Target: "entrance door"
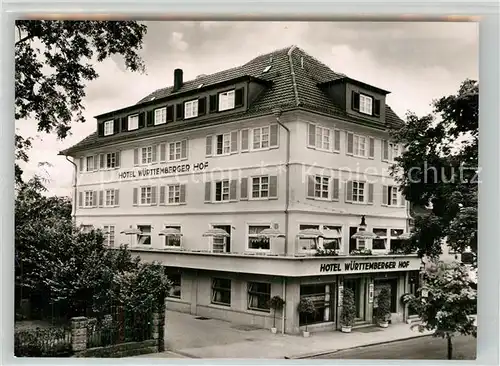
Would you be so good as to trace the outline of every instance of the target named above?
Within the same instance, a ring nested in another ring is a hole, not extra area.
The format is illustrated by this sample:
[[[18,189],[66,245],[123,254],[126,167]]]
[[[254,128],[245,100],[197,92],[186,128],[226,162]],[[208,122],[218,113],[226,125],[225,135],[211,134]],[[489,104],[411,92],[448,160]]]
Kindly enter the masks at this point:
[[[389,292],[391,301],[391,313],[397,313],[397,278],[391,279],[381,279],[379,280],[375,279],[374,284],[374,293],[373,314],[376,314],[377,302],[377,297],[382,289],[386,287]]]
[[[354,297],[356,309],[356,320],[361,321],[365,320],[365,308],[364,304],[365,296],[365,285],[366,283],[364,278],[355,278],[353,279],[344,279],[344,288],[348,288],[352,290],[354,294]]]
[[[221,229],[227,232],[230,236],[225,238],[213,238],[213,246],[212,250],[215,252],[230,252],[231,250],[231,225],[213,225],[213,228],[216,228]]]

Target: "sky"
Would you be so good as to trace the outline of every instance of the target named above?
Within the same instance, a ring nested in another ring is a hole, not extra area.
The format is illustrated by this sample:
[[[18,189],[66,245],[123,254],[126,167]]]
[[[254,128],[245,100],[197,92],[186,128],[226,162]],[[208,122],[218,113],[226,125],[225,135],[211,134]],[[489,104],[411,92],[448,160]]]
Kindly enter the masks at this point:
[[[16,128],[25,137],[34,137],[33,148],[29,151],[30,162],[20,164],[25,171],[23,178],[28,179],[36,173],[48,179],[47,186],[50,195],[71,195],[72,179],[72,166],[63,156],[57,156],[58,152],[73,145],[96,130],[96,121],[94,116],[131,105],[157,89],[172,85],[174,68],[183,68],[185,80],[190,80],[201,74],[209,74],[241,65],[261,54],[293,45],[297,46],[338,72],[391,92],[386,101],[402,119],[408,110],[420,115],[431,113],[431,100],[457,92],[461,82],[467,78],[478,80],[478,23],[426,22],[251,22],[207,21],[203,22],[177,21],[151,21],[145,23],[148,27],[141,54],[146,66],[146,74],[135,73],[125,70],[123,62],[119,57],[113,57],[95,65],[99,78],[87,84],[86,94],[84,100],[86,123],[73,123],[70,136],[60,142],[55,136],[37,132],[35,120],[16,121]],[[46,161],[49,165],[39,166]]]

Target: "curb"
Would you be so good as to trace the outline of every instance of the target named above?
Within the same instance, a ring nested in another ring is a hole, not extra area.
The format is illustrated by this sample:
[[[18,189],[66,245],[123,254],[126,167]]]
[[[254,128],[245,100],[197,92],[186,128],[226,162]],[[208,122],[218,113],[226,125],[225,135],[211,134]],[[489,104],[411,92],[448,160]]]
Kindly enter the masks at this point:
[[[366,344],[358,346],[351,347],[318,352],[293,356],[285,356],[284,359],[304,359],[308,358],[321,356],[334,353],[356,349],[379,345],[394,343],[422,337],[432,336],[432,334],[418,334],[418,335],[407,337],[392,340],[388,341],[383,341]]]
[[[176,351],[171,350],[167,351],[172,354],[177,354],[175,355],[183,356],[178,358],[188,358],[195,359],[199,359],[202,357],[195,356],[188,353],[182,352],[184,351],[180,351],[174,350]]]

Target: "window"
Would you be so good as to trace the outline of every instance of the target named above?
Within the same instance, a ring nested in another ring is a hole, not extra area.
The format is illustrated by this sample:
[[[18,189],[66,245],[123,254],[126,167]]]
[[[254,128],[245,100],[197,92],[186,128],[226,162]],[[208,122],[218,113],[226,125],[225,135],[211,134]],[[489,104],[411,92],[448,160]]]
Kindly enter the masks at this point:
[[[225,134],[217,135],[216,138],[217,147],[216,150],[216,154],[219,155],[229,154],[231,150],[231,136],[230,132]]]
[[[353,155],[362,157],[366,157],[367,153],[366,144],[367,146],[367,138],[363,136],[355,135],[353,137]]]
[[[105,191],[105,206],[112,206],[116,205],[115,189],[110,189]]]
[[[115,226],[111,225],[104,225],[103,228],[104,235],[105,239],[104,243],[109,246],[112,247],[114,246],[115,240]]]
[[[84,233],[88,233],[92,232],[93,228],[94,229],[93,225],[81,225],[81,231]]]
[[[167,271],[167,278],[171,283],[171,287],[168,294],[167,293],[167,297],[174,298],[181,298],[181,274],[179,273],[168,273]]]
[[[219,94],[219,111],[223,111],[227,110],[232,109],[235,107],[235,92],[233,89],[232,91],[224,92]]]
[[[92,191],[85,191],[84,194],[84,207],[92,207],[95,205],[94,198],[94,192]]]
[[[325,128],[318,126],[316,126],[316,146],[318,149],[329,150],[331,149],[331,138],[330,140],[331,133],[330,129]]]
[[[350,227],[349,230],[349,253],[350,253],[354,250],[360,249],[364,249],[366,247],[366,243],[364,239],[356,239],[351,237],[358,231],[358,227]]]
[[[197,117],[198,115],[198,100],[192,100],[194,101],[189,101],[184,104],[185,119]]]
[[[215,183],[215,201],[220,202],[229,201],[230,197],[229,190],[230,185],[229,180],[224,180]]]
[[[138,129],[139,125],[139,117],[138,115],[128,116],[128,128],[127,130],[129,131]]]
[[[391,229],[390,232],[390,243],[388,248],[393,251],[400,251],[404,249],[403,240],[399,239],[399,236],[403,234],[405,230],[401,229]]]
[[[160,108],[155,110],[154,124],[155,125],[165,124],[167,119],[167,109],[165,106],[164,108]]]
[[[314,250],[318,249],[319,245],[320,238],[299,238],[299,243],[301,250],[306,251]],[[309,229],[320,230],[320,225],[310,225],[304,224],[306,225],[300,225],[299,228],[300,231]]]
[[[362,203],[365,202],[365,183],[363,182],[353,181],[352,184],[353,189],[352,192],[352,201],[354,202],[358,202]]]
[[[137,235],[137,243],[140,245],[151,245],[151,226],[149,225],[138,225],[137,227],[141,232],[142,233]]]
[[[269,177],[267,176],[264,176],[260,177],[256,177],[252,178],[252,198],[267,198],[269,195]]]
[[[168,196],[167,203],[171,204],[180,203],[180,184],[176,184],[174,185],[168,185],[167,188],[168,192]]]
[[[270,242],[269,238],[261,237],[259,235],[260,232],[265,229],[269,229],[271,225],[250,225],[248,229],[248,248],[252,250],[270,250]]]
[[[316,198],[319,198],[328,199],[329,195],[329,183],[330,177],[315,176],[315,185],[314,194]]]
[[[399,155],[399,147],[397,144],[393,143],[389,143],[388,146],[388,153],[389,155],[388,160],[392,162],[396,161],[395,160]]]
[[[170,247],[180,247],[181,245],[181,236],[165,236],[165,246]],[[178,230],[180,233],[181,231],[181,226],[176,226],[168,225],[170,226],[165,226],[165,229],[169,229],[170,228]]]
[[[146,187],[141,187],[141,192],[140,203],[144,205],[151,204],[152,202],[152,187],[150,186],[144,186]]]
[[[271,283],[252,282],[248,282],[248,309],[262,311],[270,312],[269,302],[271,295]]]
[[[142,164],[149,164],[153,162],[153,147],[151,146],[147,147],[143,147],[141,150]]]
[[[106,163],[105,168],[110,169],[115,168],[117,165],[116,153],[108,153],[104,156],[106,156]]]
[[[384,250],[388,249],[387,242],[387,229],[374,228],[373,231],[377,236],[377,238],[372,240],[372,249],[375,250]]]
[[[93,171],[94,169],[94,156],[88,156],[86,159],[86,171]]]
[[[372,115],[373,98],[370,97],[362,94],[360,94],[359,97],[359,101],[360,105],[359,106],[359,110],[360,112],[365,114]]]
[[[104,136],[112,135],[114,132],[114,122],[115,121],[112,120],[104,122]]]
[[[178,142],[169,143],[169,160],[172,161],[176,160],[180,160],[181,158],[182,145],[180,141]]]
[[[309,229],[318,230],[323,233],[324,237],[318,238],[299,238],[300,248],[303,251],[310,251],[319,249],[332,250],[336,250],[336,251],[341,249],[342,230],[342,226],[330,225],[308,224],[303,224],[298,227],[300,231]]]
[[[214,304],[229,306],[231,305],[231,280],[227,279],[217,278],[212,278],[212,298],[211,302]]]
[[[332,293],[333,285],[327,284],[309,284],[300,286],[300,298],[308,298],[314,303],[315,313],[307,315],[307,320],[305,314],[299,314],[299,325],[319,323],[323,322],[327,322],[332,320],[333,309],[331,301],[327,300],[332,298]]]
[[[398,206],[398,196],[399,198],[398,192],[398,188],[395,186],[383,186],[383,204],[393,206]]]
[[[213,237],[212,240],[212,246],[213,246],[212,250],[216,253],[229,252],[231,251],[231,236],[227,237]],[[225,231],[230,235],[231,235],[232,229],[231,225],[213,225],[214,230],[215,229],[219,228]]]
[[[253,129],[253,149],[259,149],[268,148],[269,146],[270,130],[269,126],[265,127],[262,127]]]

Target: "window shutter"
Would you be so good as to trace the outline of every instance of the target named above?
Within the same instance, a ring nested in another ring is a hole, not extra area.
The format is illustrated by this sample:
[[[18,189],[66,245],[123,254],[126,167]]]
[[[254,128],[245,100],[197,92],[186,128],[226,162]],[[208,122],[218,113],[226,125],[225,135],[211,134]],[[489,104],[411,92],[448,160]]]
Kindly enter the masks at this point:
[[[139,128],[144,128],[145,126],[145,112],[141,112],[140,114],[139,112],[138,119],[138,128],[141,129]]]
[[[146,122],[148,127],[151,126],[153,126],[155,122],[154,120],[155,118],[155,111],[153,110],[147,112],[147,122]]]
[[[248,152],[249,148],[249,139],[248,141],[249,135],[249,131],[248,129],[245,129],[241,130],[241,152]]]
[[[235,90],[235,107],[242,107],[244,104],[244,88],[240,88]]]
[[[388,190],[389,190],[388,186],[384,185],[382,187],[382,204],[384,205],[388,205]]]
[[[115,165],[118,169],[120,167],[121,153],[120,151],[116,151],[115,154]]]
[[[213,145],[212,140],[212,136],[207,136],[206,139],[206,155],[207,157],[212,156],[212,151]]]
[[[104,135],[104,123],[99,123],[98,126],[98,135],[99,137],[103,137]]]
[[[85,159],[82,157],[80,157],[79,162],[79,170],[81,173],[84,169],[84,163]]]
[[[340,138],[340,130],[334,130],[334,151],[339,152],[340,152],[340,143],[341,145]]]
[[[81,208],[83,207],[83,192],[79,192],[78,195],[78,207]]]
[[[121,119],[117,118],[115,120],[114,118],[113,125],[113,130],[114,134],[119,133],[120,127],[120,120]]]
[[[372,183],[368,183],[368,203],[373,204],[374,196],[374,184]]]
[[[209,107],[210,113],[217,112],[218,108],[218,95],[216,94],[214,95],[210,95],[209,100]]]
[[[119,206],[119,189],[115,189],[115,200],[114,204],[115,206]]]
[[[92,170],[97,171],[99,170],[99,155],[94,155],[93,159],[94,161],[94,169]]]
[[[369,138],[369,156],[370,158],[374,158],[374,138]]]
[[[121,120],[121,131],[123,132],[128,131],[128,117],[122,117]]]
[[[307,197],[310,198],[314,198],[315,178],[314,176],[310,175],[308,176],[307,177]]]
[[[269,179],[269,198],[278,198],[278,191],[277,193],[278,187],[277,188],[278,181],[277,176],[270,176]]]
[[[339,179],[337,178],[333,178],[332,181],[332,200],[339,200]]]
[[[346,181],[346,196],[345,198],[346,202],[352,202],[353,196],[353,183],[352,181],[348,181],[347,183]]]
[[[160,162],[162,162],[166,161],[166,145],[165,143],[161,143],[159,146],[160,154]]]
[[[373,112],[374,116],[380,116],[381,108],[381,101],[377,99],[374,99],[373,102]]]
[[[180,187],[180,203],[186,203],[186,186],[185,184],[181,184]]]
[[[389,145],[387,140],[383,140],[382,145],[382,161],[388,161],[389,159]]]
[[[406,205],[406,201],[404,195],[403,196],[402,192],[400,192],[400,205],[403,207],[407,206]]]
[[[207,202],[211,202],[211,182],[205,182],[205,196],[204,201]]]
[[[351,99],[352,109],[358,111],[359,111],[360,107],[360,95],[358,92],[352,91],[352,97],[351,95],[352,101]]]
[[[176,120],[182,120],[183,118],[184,107],[184,103],[180,103],[176,105]]]
[[[308,146],[311,147],[315,147],[316,145],[316,126],[312,124],[308,124]]]
[[[140,149],[136,148],[134,150],[134,166],[135,166],[139,165],[139,150]]]
[[[236,201],[237,199],[237,180],[231,180],[230,182],[229,199],[232,201]]]
[[[270,126],[270,146],[273,147],[277,147],[278,145],[278,125],[276,124],[274,124]]]
[[[240,185],[240,200],[247,200],[248,198],[248,178],[241,178]]]
[[[158,154],[157,153],[158,149],[158,145],[153,145],[152,148],[152,163],[157,163]]]
[[[351,133],[346,133],[347,135],[347,153],[348,155],[352,155],[353,153],[353,134]]]
[[[105,191],[101,190],[99,192],[99,204],[98,202],[99,207],[102,207],[103,206],[104,196],[104,192]]]
[[[235,153],[238,152],[238,131],[232,131],[231,134],[231,153]]]
[[[99,163],[100,169],[104,169],[105,167],[105,157],[106,155],[104,154],[100,154],[99,157]]]
[[[151,186],[151,205],[157,205],[158,200],[157,197],[157,186]]]
[[[200,116],[205,114],[206,112],[206,97],[203,97],[198,99],[198,115]]]
[[[93,207],[97,207],[98,205],[98,201],[97,203],[98,197],[98,191],[93,191],[93,195],[92,204]]]
[[[188,147],[188,141],[186,140],[182,140],[181,143],[181,159],[187,159]]]
[[[138,188],[133,188],[133,205],[136,206],[138,205]]]
[[[174,121],[174,106],[172,105],[168,105],[166,109],[166,120],[167,122],[171,122]]]
[[[159,204],[161,205],[165,205],[166,187],[164,186],[160,186],[159,195]]]

